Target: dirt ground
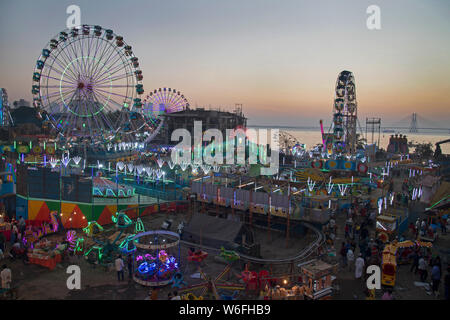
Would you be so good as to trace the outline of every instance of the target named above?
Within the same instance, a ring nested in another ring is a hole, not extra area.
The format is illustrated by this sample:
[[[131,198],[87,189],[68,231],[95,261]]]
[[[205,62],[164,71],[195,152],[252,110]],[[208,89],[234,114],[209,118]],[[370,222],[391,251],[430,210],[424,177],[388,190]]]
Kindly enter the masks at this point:
[[[26,265],[21,261],[12,261],[6,257],[0,264],[6,263],[12,270],[13,286],[18,288],[18,300],[52,299],[119,300],[142,300],[149,296],[149,288],[141,286],[128,277],[127,271],[125,271],[125,281],[118,281],[116,271],[111,267],[108,271],[101,267],[89,264],[83,257],[75,256],[70,256],[51,271],[38,265]],[[309,233],[303,237],[296,237],[292,235],[287,248],[284,233],[272,231],[270,241],[265,230],[254,228],[255,241],[261,244],[261,255],[265,258],[282,258],[292,256],[312,241],[313,235]],[[423,300],[444,299],[444,290],[441,282],[440,288],[440,296],[436,298],[423,288],[415,286],[414,282],[419,280],[419,275],[409,271],[411,265],[403,265],[398,268],[397,281],[393,295],[397,299],[412,299]],[[333,294],[333,299],[342,300],[365,299],[364,284],[354,279],[354,271],[350,271],[346,268],[341,268],[338,273],[335,282],[339,290]],[[160,229],[165,219],[173,219],[171,230],[175,231],[179,223],[186,218],[184,214],[173,214],[159,213],[143,218],[146,231]],[[188,248],[181,246],[181,270],[188,285],[203,283],[203,279],[194,279],[189,276],[198,271],[198,265],[186,260]],[[210,252],[208,258],[202,263],[201,268],[207,276],[214,278],[222,272],[226,266],[224,262],[218,261],[216,252]],[[444,271],[447,264],[450,245],[450,234],[444,235],[439,234],[439,238],[434,243],[433,251],[441,256]],[[81,290],[67,290],[66,282],[69,275],[66,271],[67,267],[73,263],[81,267]],[[238,276],[245,267],[244,261],[236,261],[232,266],[231,271],[222,280],[231,283],[242,283]],[[339,248],[344,237],[343,232],[346,217],[342,215],[335,218],[338,229],[336,243]],[[158,299],[167,299],[167,294],[175,290],[170,285],[159,290]],[[274,274],[286,274],[290,272],[289,266],[278,266],[271,269]],[[250,270],[257,271],[264,269],[269,270],[268,266],[249,265]],[[257,295],[247,296],[242,292],[239,299],[258,299]],[[233,292],[220,290],[221,294],[229,295]],[[378,299],[383,293],[380,289],[377,294]],[[356,257],[360,250],[357,248],[355,253]],[[374,229],[369,231],[374,235]],[[199,294],[198,289],[194,294]]]
[[[432,255],[435,256],[439,255],[442,262],[442,269],[441,282],[439,288],[439,296],[435,297],[431,292],[431,267],[428,267],[428,277],[426,281],[429,285],[429,289],[422,286],[416,286],[414,282],[420,282],[420,277],[418,273],[410,272],[411,264],[399,265],[397,270],[396,283],[393,293],[394,298],[400,300],[430,300],[445,299],[444,287],[443,283],[447,265],[450,261],[450,233],[442,234],[439,229],[437,240],[433,241]],[[361,281],[355,279],[354,272],[354,268],[351,272],[346,268],[341,267],[337,277],[336,282],[340,290],[333,295],[333,299],[341,299],[346,300],[353,299],[360,300],[366,297],[364,292],[365,284]],[[340,245],[344,239],[345,216],[338,216],[335,221],[339,228],[335,243],[338,244],[338,249],[340,249]],[[417,218],[424,219],[427,217],[423,214],[426,204],[416,203],[409,208],[411,213],[418,212]],[[394,192],[401,192],[402,178],[396,178],[394,181]],[[406,239],[414,240],[408,229],[403,235]],[[375,227],[372,227],[369,231],[371,237],[375,239]],[[381,298],[384,290],[377,290],[376,297]],[[356,258],[359,253],[359,248],[357,247],[354,253]]]
[[[13,286],[18,288],[18,300],[53,299],[84,299],[143,300],[148,296],[150,289],[140,285],[128,278],[127,270],[125,273],[125,281],[118,281],[113,266],[108,270],[102,267],[91,265],[81,256],[69,256],[52,270],[34,264],[26,265],[20,260],[11,261],[8,257],[1,263],[5,263],[12,269]],[[284,233],[272,231],[270,241],[266,232],[268,231],[254,228],[255,241],[261,243],[261,255],[265,258],[280,258],[292,256],[303,248],[313,239],[311,234],[301,237],[292,236],[287,249]],[[143,220],[146,230],[153,230],[160,229],[163,222],[167,219],[173,219],[171,230],[175,231],[179,223],[186,218],[184,214],[172,214],[158,213],[151,216],[144,217]],[[188,285],[203,283],[203,279],[196,279],[189,277],[198,271],[199,265],[186,260],[188,248],[181,245],[181,269],[184,275],[184,279]],[[209,256],[201,266],[204,273],[208,276],[214,278],[222,272],[226,266],[224,262],[215,258],[217,252],[209,252]],[[67,290],[66,281],[69,276],[66,272],[67,266],[75,264],[81,268],[81,290]],[[233,283],[243,283],[238,277],[245,267],[245,263],[241,261],[235,261],[232,266],[231,271],[223,278],[222,282]],[[170,286],[159,289],[159,299],[166,299],[168,293],[175,290]],[[276,273],[288,273],[288,267],[275,267],[271,270]],[[254,265],[249,265],[249,270],[258,271],[265,267]],[[220,294],[228,295],[233,293],[225,290],[220,290]],[[242,294],[239,298],[258,298],[255,296],[246,296]],[[194,294],[200,294],[198,289]],[[63,237],[54,235],[53,237]]]
[[[400,300],[430,300],[445,299],[444,293],[443,280],[446,273],[446,267],[448,260],[448,256],[450,245],[450,233],[443,235],[439,233],[439,238],[433,244],[432,254],[440,255],[442,263],[443,273],[440,286],[439,285],[440,292],[437,298],[424,288],[416,286],[413,282],[420,282],[420,277],[418,273],[410,272],[411,264],[398,265],[396,283],[393,293],[394,298]],[[340,300],[365,300],[365,283],[361,280],[356,280],[354,273],[354,266],[351,272],[348,268],[340,267],[336,282],[340,290],[333,295],[333,299]],[[337,239],[337,243],[341,243],[345,235],[338,233]],[[427,281],[431,287],[431,279],[430,281],[431,268],[428,268],[428,276]],[[342,225],[344,222],[343,217],[338,217],[336,223]],[[376,297],[381,298],[384,290],[377,290]],[[355,256],[359,255],[359,248],[356,248]],[[373,235],[375,230],[371,230]]]

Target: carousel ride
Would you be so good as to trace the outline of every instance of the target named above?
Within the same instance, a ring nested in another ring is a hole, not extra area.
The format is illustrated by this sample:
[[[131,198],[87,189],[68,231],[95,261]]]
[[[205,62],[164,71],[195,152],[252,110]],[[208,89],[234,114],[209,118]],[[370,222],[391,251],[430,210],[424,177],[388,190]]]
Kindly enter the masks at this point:
[[[165,230],[155,230],[140,233],[134,236],[132,240],[136,249],[133,253],[133,257],[135,266],[133,276],[134,281],[144,286],[158,287],[167,285],[172,282],[180,275],[179,271],[180,255],[180,237],[178,233]]]

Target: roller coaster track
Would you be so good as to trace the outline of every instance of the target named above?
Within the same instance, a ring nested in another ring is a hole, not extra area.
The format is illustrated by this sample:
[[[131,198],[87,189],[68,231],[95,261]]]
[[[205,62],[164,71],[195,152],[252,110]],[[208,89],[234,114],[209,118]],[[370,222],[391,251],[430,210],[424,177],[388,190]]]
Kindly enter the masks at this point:
[[[270,264],[274,265],[279,264],[285,264],[303,261],[314,253],[325,241],[324,234],[323,236],[322,232],[311,224],[306,222],[302,222],[303,225],[308,228],[314,232],[316,236],[315,240],[311,243],[305,248],[296,254],[295,256],[281,259],[264,259],[246,255],[238,252],[240,259],[249,262],[260,264]],[[187,246],[192,246],[200,248],[209,251],[216,252],[220,253],[220,249],[215,248],[190,242],[184,240],[180,240],[180,244],[181,243]],[[138,208],[136,207],[131,208],[126,208],[119,211],[124,212]],[[149,205],[143,205],[138,207],[146,207]]]
[[[303,225],[315,232],[316,239],[305,248],[296,254],[295,256],[281,259],[266,259],[258,258],[239,253],[240,259],[249,262],[260,264],[267,264],[271,265],[280,264],[285,264],[297,262],[304,260],[313,254],[325,241],[323,234],[315,227],[311,224],[304,222],[303,221]],[[220,252],[220,249],[215,248],[207,246],[189,242],[184,240],[179,241],[184,245],[198,247],[207,251]]]

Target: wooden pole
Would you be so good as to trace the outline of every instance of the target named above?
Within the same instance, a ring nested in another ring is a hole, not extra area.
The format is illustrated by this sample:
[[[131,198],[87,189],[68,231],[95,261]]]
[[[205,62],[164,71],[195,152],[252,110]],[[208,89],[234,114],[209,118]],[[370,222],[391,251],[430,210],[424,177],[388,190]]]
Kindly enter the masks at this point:
[[[271,207],[270,202],[271,204],[270,197],[269,195],[269,209],[267,215],[267,222],[268,234],[268,238],[270,242],[271,240],[271,234],[270,225],[271,211]]]
[[[270,242],[271,240],[271,231],[270,227],[271,213],[271,202],[272,184],[272,180],[270,180],[269,191],[269,203],[268,220],[268,236]]]
[[[219,215],[219,198],[220,190],[221,189],[217,188],[216,197],[216,217],[220,216]]]
[[[253,192],[250,191],[250,195],[249,208],[249,222],[251,228],[252,225],[252,215],[253,209],[252,196]]]

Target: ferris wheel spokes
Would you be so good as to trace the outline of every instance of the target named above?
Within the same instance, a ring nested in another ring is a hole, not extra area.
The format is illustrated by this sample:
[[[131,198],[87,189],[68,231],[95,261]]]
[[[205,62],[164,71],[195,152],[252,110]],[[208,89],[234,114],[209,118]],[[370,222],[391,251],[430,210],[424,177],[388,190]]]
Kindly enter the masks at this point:
[[[81,29],[73,29],[61,32],[49,42],[43,50],[36,64],[33,80],[32,92],[34,96],[34,106],[42,110],[56,132],[67,140],[85,137],[98,141],[110,140],[117,134],[130,114],[133,106],[140,107],[140,101],[137,97],[144,92],[141,82],[143,78],[139,66],[138,60],[133,54],[131,47],[123,41],[123,37],[115,35],[112,30],[106,30],[99,26],[93,26],[83,25]]]

